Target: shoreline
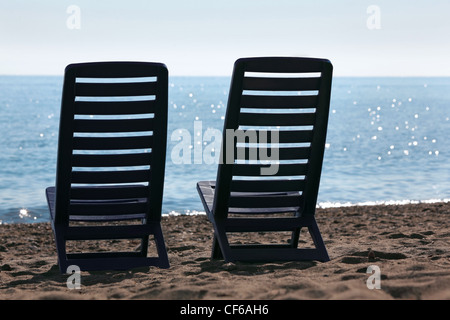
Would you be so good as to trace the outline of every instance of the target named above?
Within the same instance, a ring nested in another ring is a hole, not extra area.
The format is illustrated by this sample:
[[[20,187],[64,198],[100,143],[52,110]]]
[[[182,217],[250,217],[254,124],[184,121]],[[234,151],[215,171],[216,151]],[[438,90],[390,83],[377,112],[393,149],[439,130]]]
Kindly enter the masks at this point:
[[[149,299],[154,300],[274,300],[305,299],[310,300],[409,299],[450,300],[450,294],[450,202],[355,206],[331,208],[318,208],[316,218],[331,260],[324,263],[313,261],[300,262],[228,263],[210,258],[213,233],[211,224],[204,215],[193,215],[163,216],[162,226],[171,265],[170,269],[142,268],[126,271],[81,272],[81,290],[69,290],[66,285],[67,276],[59,273],[52,230],[49,222],[0,224],[1,241],[0,246],[0,300],[68,299],[131,300]],[[381,275],[381,289],[369,289],[367,285],[367,268],[372,265],[379,266]],[[301,238],[301,243],[308,245],[308,238]]]
[[[366,201],[354,203],[350,202],[321,202],[316,205],[316,210],[325,209],[336,208],[359,207],[376,206],[405,205],[428,204],[432,204],[441,203],[445,204],[450,202],[450,198],[445,198],[443,199],[412,200],[397,200],[375,201]],[[30,211],[32,213],[43,211],[48,213],[48,207],[38,209],[39,211],[24,209],[14,209],[14,211],[18,211],[19,219],[34,219],[35,221],[25,221],[6,222],[0,219],[0,226],[3,225],[19,224],[23,223],[27,224],[28,223],[46,223],[51,221],[49,220],[44,220],[35,216],[33,217],[29,215]],[[202,215],[206,215],[205,211],[195,210],[185,210],[184,213],[178,212],[173,210],[162,214],[162,217],[183,216]],[[22,210],[26,210],[24,214],[21,213]],[[19,216],[24,215],[21,217]]]

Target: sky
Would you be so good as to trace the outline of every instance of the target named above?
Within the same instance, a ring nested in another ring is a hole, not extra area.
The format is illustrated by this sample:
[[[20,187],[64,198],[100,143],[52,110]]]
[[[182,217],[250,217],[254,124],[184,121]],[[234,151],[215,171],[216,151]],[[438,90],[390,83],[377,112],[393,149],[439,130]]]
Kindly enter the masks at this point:
[[[0,75],[62,75],[66,65],[71,63],[97,61],[152,61],[166,63],[170,75],[181,76],[230,76],[235,59],[243,57],[264,56],[295,56],[325,58],[333,62],[335,76],[450,76],[450,0],[402,0],[269,0],[120,0],[0,0]]]

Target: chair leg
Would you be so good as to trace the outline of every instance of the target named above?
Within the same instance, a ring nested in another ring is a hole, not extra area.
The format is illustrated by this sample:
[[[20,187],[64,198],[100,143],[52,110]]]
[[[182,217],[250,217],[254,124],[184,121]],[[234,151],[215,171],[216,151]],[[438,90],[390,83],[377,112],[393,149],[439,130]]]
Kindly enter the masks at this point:
[[[65,239],[64,234],[58,227],[55,227],[54,232],[56,247],[58,259],[58,263],[59,267],[61,273],[64,274],[67,272],[68,262],[67,260],[66,243]]]
[[[300,236],[301,228],[298,228],[293,231],[292,232],[291,238],[290,240],[290,244],[292,248],[297,248]]]
[[[219,245],[219,243],[217,239],[216,235],[214,235],[213,245],[212,250],[211,259],[217,260],[221,260],[223,259],[223,255]]]
[[[320,261],[325,262],[330,260],[324,243],[319,229],[316,221],[314,217],[311,222],[308,226],[308,229],[310,233],[317,250],[320,257]]]
[[[154,240],[156,244],[157,252],[160,260],[159,265],[162,268],[169,268],[170,266],[168,258],[167,249],[166,251],[165,243],[161,227],[159,224],[155,229],[154,236]]]
[[[225,229],[220,223],[214,222],[214,240],[213,244],[212,255],[213,259],[224,259],[225,262],[231,262],[233,261],[231,249],[228,240]]]
[[[140,249],[141,255],[142,257],[146,257],[148,253],[149,240],[149,236],[146,236],[141,238],[141,245]],[[147,220],[148,219],[144,218],[141,220],[142,224],[145,224]]]
[[[213,221],[214,229],[214,237],[211,257],[214,259],[223,259],[227,262],[232,262],[236,260],[249,261],[256,257],[263,260],[267,258],[268,259],[282,260],[291,259],[292,261],[299,260],[315,260],[325,262],[330,260],[324,243],[316,221],[314,216],[305,216],[300,223],[292,232],[290,245],[291,249],[283,254],[281,250],[275,249],[262,248],[246,249],[238,249],[230,247],[225,229],[220,222]],[[299,249],[298,244],[300,233],[302,228],[307,228],[315,245],[315,249]],[[241,250],[251,250],[245,253]],[[297,251],[292,251],[293,249]]]
[[[142,238],[141,239],[141,243],[140,252],[142,257],[146,257],[148,253],[149,237],[147,236]]]

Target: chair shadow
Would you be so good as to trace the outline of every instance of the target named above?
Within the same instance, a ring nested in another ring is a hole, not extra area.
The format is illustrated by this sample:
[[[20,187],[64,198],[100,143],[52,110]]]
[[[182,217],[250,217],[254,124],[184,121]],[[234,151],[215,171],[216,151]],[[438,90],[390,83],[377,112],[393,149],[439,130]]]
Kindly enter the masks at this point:
[[[216,273],[221,272],[228,272],[235,275],[255,275],[275,272],[279,270],[289,270],[287,269],[304,270],[318,265],[316,261],[291,261],[283,262],[285,261],[265,262],[245,262],[227,263],[222,260],[215,260],[211,259],[200,263],[200,274],[204,272]]]
[[[128,270],[106,271],[82,271],[81,278],[82,276],[82,285],[87,286],[106,283],[110,284],[119,283],[124,280],[133,278],[138,273],[148,273],[151,267],[142,267]],[[10,273],[13,277],[24,276],[32,276],[31,278],[22,280],[22,279],[8,282],[8,286],[14,286],[28,284],[26,285],[34,284],[39,285],[37,284],[52,282],[64,284],[66,283],[70,274],[63,274],[61,273],[57,264],[53,264],[48,270],[44,272],[22,271]]]

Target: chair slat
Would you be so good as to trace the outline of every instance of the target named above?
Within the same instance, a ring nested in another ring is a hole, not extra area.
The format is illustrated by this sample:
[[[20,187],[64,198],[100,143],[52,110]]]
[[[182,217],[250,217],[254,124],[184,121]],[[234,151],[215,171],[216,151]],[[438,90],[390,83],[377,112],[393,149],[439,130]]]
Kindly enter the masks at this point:
[[[239,124],[245,126],[301,126],[314,125],[315,121],[315,113],[251,113],[241,112],[239,118]]]
[[[279,73],[312,73],[323,72],[323,61],[306,58],[296,58],[274,57],[261,57],[259,58],[247,58],[239,59],[239,61],[247,73],[248,72]]]
[[[298,212],[300,208],[299,206],[291,207],[281,206],[283,207],[277,207],[249,208],[245,208],[233,207],[228,209],[228,213],[230,214],[245,215],[261,215],[278,214],[293,213]]]
[[[110,102],[98,101],[77,101],[74,103],[75,107],[75,114],[82,115],[113,115],[136,114],[141,114],[154,113],[155,109],[155,100],[149,100],[147,101],[116,101]]]
[[[244,77],[243,82],[243,90],[268,91],[297,91],[318,90],[320,86],[320,78],[317,77],[313,78],[277,78],[255,77]]]
[[[77,78],[102,78],[100,79],[109,78],[143,78],[156,77],[159,82],[161,76],[167,75],[167,67],[161,63],[152,63],[129,61],[120,62],[112,61],[110,62],[103,62],[81,63],[69,65],[66,69],[66,72],[71,71],[75,73]]]
[[[261,176],[261,168],[267,168],[271,165],[261,164],[233,164],[233,176]],[[288,176],[305,175],[307,171],[307,164],[278,164],[278,172],[273,176]]]
[[[97,155],[87,154],[79,154],[73,155],[72,160],[72,167],[112,167],[116,166],[120,167],[127,166],[135,166],[150,165],[151,159],[151,153],[134,153],[132,154],[101,154]]]
[[[301,197],[298,193],[297,195],[290,195],[268,196],[241,196],[237,197],[231,196],[229,199],[229,207],[246,208],[260,208],[283,207],[291,207],[300,206],[300,201]]]
[[[132,119],[110,120],[98,120],[76,119],[74,121],[74,132],[89,132],[93,133],[120,132],[127,132],[150,131],[153,127],[154,118],[146,118],[144,119]]]
[[[145,224],[141,225],[131,225],[109,226],[104,226],[101,228],[94,228],[90,226],[78,226],[70,228],[67,233],[67,239],[74,240],[82,240],[87,238],[90,239],[124,239],[139,238],[143,237],[148,236],[152,229],[156,229],[154,224]],[[80,253],[84,255],[89,253]],[[105,252],[106,254],[110,254],[109,252]]]
[[[120,137],[73,137],[73,150],[111,150],[134,149],[145,149],[153,147],[153,136],[149,135],[144,136]]]
[[[76,200],[95,200],[124,199],[132,199],[145,198],[149,196],[149,187],[142,185],[138,185],[134,186],[119,186],[97,187],[72,187],[70,193],[71,199]]]
[[[145,213],[148,207],[148,203],[144,202],[113,203],[104,203],[87,202],[83,203],[71,203],[69,211],[71,215],[112,215],[121,214],[119,215],[128,214]]]
[[[139,96],[152,95],[156,94],[157,82],[133,82],[131,83],[75,83],[75,96],[82,97],[93,97],[128,96]]]
[[[271,161],[272,160],[292,160],[307,159],[310,154],[310,147],[294,147],[278,148],[278,159],[272,159],[274,157],[275,147],[252,147],[244,146],[242,147],[236,147],[236,151],[234,157],[237,160],[269,160],[266,156],[271,157]],[[265,157],[260,157],[263,155]]]
[[[147,258],[143,258],[140,252],[87,252],[85,253],[75,253],[67,254],[68,259],[75,261],[74,264],[77,261],[91,261],[94,259],[100,259],[104,260],[106,259],[110,259],[116,263],[120,260],[127,260],[127,263],[129,263],[129,259],[149,259]],[[117,235],[112,235],[107,237],[106,239],[112,239],[117,238],[121,238]],[[99,236],[95,237],[99,240],[104,239],[105,235]],[[73,237],[71,234],[71,240],[75,240],[77,239],[72,239]],[[139,238],[138,236],[135,238]]]
[[[305,180],[301,179],[293,179],[291,180],[284,179],[280,180],[231,180],[231,191],[236,192],[278,192],[299,191],[303,191],[305,184]]]
[[[304,143],[311,142],[313,137],[313,130],[296,130],[284,131],[280,130],[278,134],[279,134],[279,142],[282,143]]]
[[[318,101],[318,95],[309,95],[287,96],[258,95],[242,95],[241,100],[241,107],[248,108],[271,108],[275,109],[290,108],[316,108]]]
[[[144,182],[150,180],[150,170],[130,170],[126,171],[73,171],[71,177],[72,183],[85,184],[92,184],[125,183]]]

